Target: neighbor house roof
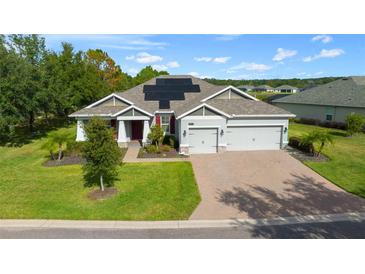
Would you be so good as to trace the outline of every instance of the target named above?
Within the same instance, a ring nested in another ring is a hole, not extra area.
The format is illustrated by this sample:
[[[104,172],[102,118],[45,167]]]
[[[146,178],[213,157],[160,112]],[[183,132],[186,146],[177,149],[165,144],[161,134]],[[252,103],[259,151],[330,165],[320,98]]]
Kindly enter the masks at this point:
[[[294,90],[299,88],[293,86],[287,85],[281,85],[281,86],[274,88],[277,89],[284,89],[289,90],[287,89]]]
[[[274,88],[268,85],[259,85],[261,86],[257,86],[256,89],[265,89],[269,90],[274,89]]]
[[[302,104],[321,105],[333,106],[356,107],[361,107],[365,108],[365,76],[358,76],[354,77],[350,77],[344,78],[322,85],[311,88],[304,91],[305,92],[298,93],[278,99],[271,101],[274,103]]]

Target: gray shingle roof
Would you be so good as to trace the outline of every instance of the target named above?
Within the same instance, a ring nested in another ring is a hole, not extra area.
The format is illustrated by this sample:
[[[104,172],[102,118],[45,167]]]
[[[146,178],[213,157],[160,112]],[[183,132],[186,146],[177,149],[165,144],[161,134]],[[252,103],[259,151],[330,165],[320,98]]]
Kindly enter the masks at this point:
[[[142,84],[123,92],[117,93],[120,96],[132,102],[137,106],[151,113],[160,110],[158,101],[144,101],[143,85],[152,85],[156,84],[156,78],[191,78],[193,83],[200,86],[200,92],[185,92],[185,100],[180,100],[170,101],[170,110],[174,110],[177,116],[201,104],[201,100],[229,86],[222,86],[214,85],[195,77],[188,75],[164,75],[152,79]],[[168,110],[167,108],[162,110]]]
[[[344,78],[322,85],[311,88],[304,91],[300,93],[296,93],[273,101],[273,103],[280,103],[303,104],[322,105],[335,106],[356,107],[360,107],[365,108],[365,76],[359,76],[353,77]]]
[[[230,115],[292,115],[291,113],[283,109],[274,106],[269,104],[262,101],[245,100],[239,99],[212,99],[208,101],[207,100],[207,104],[224,112]]]
[[[298,88],[293,86],[287,85],[281,85],[281,86],[274,88],[277,89],[292,89],[290,90],[298,89]]]
[[[71,114],[70,117],[85,116],[91,115],[108,116],[113,115],[124,109],[128,107],[129,106],[98,106],[90,108],[85,108]]]
[[[255,86],[247,85],[246,85],[243,85],[236,87],[240,89],[251,90],[255,88]]]

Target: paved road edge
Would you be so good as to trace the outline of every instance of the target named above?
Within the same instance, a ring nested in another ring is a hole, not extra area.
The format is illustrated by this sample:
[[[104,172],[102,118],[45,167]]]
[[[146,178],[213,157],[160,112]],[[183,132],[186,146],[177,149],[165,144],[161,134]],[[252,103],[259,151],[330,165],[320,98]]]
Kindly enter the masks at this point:
[[[193,228],[229,228],[243,226],[261,226],[284,225],[311,223],[337,222],[346,221],[357,221],[359,222],[365,220],[365,212],[353,212],[351,213],[316,215],[312,215],[292,217],[283,217],[267,219],[235,219],[213,220],[192,220],[170,221],[88,221],[66,220],[34,220],[4,219],[0,220],[0,228],[40,228],[38,229],[47,228],[97,229],[170,229]]]

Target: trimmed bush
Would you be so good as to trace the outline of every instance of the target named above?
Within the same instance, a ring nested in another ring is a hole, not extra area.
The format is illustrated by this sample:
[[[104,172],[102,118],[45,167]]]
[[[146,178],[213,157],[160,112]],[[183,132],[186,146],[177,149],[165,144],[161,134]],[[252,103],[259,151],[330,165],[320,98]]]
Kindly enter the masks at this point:
[[[160,145],[160,150],[164,152],[169,152],[171,149],[172,148],[168,145],[162,145],[161,147]]]
[[[66,148],[65,155],[70,156],[81,156],[84,142],[78,142],[74,140],[67,142]]]
[[[302,139],[298,137],[290,137],[289,140],[289,145],[292,147],[297,148],[297,149],[302,151],[308,153],[314,154],[314,147],[313,143],[303,143]]]
[[[168,145],[173,148],[177,149],[179,146],[179,144],[175,136],[173,135],[165,135],[162,142],[163,145]]]
[[[156,153],[160,153],[160,152],[156,147],[155,145],[149,145],[145,147],[146,152],[151,154]]]
[[[346,118],[347,134],[350,136],[355,135],[353,134],[359,133],[364,130],[365,121],[365,117],[363,115],[356,113],[350,113]]]

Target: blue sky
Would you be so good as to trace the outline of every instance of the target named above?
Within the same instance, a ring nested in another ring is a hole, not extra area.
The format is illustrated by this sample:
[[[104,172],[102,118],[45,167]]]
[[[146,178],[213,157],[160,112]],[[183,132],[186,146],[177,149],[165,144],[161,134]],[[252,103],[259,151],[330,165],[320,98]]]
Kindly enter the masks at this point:
[[[212,35],[106,35],[45,35],[47,47],[57,51],[61,49],[61,41],[71,42],[76,50],[83,50],[99,48],[105,51],[121,66],[122,70],[132,75],[136,74],[139,70],[148,65],[160,70],[166,70],[171,74],[190,74],[200,77],[213,77],[221,79],[260,79],[283,78],[306,78],[332,76],[365,75],[365,35]]]

